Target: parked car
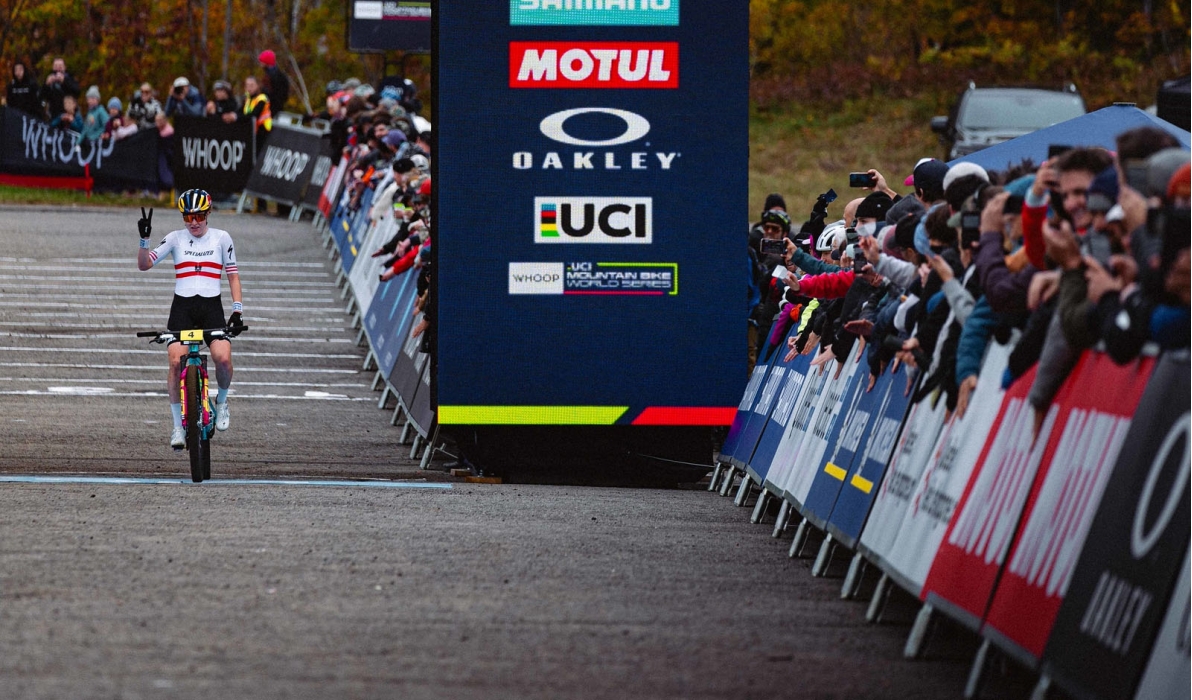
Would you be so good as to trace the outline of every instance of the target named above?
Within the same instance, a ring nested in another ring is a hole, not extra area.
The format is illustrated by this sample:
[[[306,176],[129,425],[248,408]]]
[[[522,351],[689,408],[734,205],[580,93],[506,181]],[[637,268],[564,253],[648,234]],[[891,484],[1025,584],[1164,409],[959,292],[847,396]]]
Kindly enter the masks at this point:
[[[968,88],[962,93],[948,116],[936,116],[931,121],[931,127],[940,137],[947,150],[946,160],[951,160],[1051,125],[1071,119],[1086,113],[1085,103],[1074,85],[1070,83],[1060,90],[1034,87],[979,87],[970,81]]]

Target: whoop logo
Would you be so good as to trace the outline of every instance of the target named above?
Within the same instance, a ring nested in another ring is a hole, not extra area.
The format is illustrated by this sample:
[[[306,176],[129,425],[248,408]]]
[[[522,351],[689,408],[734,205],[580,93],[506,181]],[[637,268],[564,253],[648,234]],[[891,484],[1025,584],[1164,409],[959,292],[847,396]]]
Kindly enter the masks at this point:
[[[652,197],[535,197],[535,243],[587,243],[652,244]]]
[[[679,73],[679,44],[675,42],[510,42],[509,47],[509,87],[514,88],[605,88],[678,89]]]
[[[649,133],[651,125],[644,117],[629,111],[610,108],[591,107],[566,110],[549,115],[540,124],[540,131],[549,138],[555,141],[570,145],[583,146],[614,146],[632,142],[642,138]],[[622,120],[626,126],[622,135],[609,139],[601,140],[587,140],[574,137],[566,132],[564,125],[572,117],[592,113],[600,113],[612,115]]]

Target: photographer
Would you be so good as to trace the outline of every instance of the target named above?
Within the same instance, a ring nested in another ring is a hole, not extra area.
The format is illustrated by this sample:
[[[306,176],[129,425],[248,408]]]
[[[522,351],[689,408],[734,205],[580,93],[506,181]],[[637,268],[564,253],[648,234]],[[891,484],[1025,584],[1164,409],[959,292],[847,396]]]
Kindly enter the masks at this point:
[[[131,98],[129,103],[128,118],[137,124],[138,129],[144,130],[156,128],[156,115],[164,111],[160,102],[155,98],[153,86],[146,82],[140,85],[139,92]]]
[[[795,245],[786,239],[790,231],[790,218],[781,208],[764,211],[762,218],[762,238],[749,246],[752,285],[756,288],[757,296],[749,315],[748,344],[750,367],[759,359],[765,359],[759,353],[768,335],[775,316],[779,311],[779,305],[784,287],[773,275],[775,268],[788,266]]]
[[[64,58],[58,57],[52,61],[52,69],[40,91],[40,99],[46,103],[47,111],[51,118],[57,117],[65,112],[64,99],[68,96],[77,101],[81,94],[81,89],[75,78],[67,72]]]
[[[202,116],[204,112],[204,101],[198,89],[190,84],[189,80],[185,76],[180,76],[174,81],[172,90],[165,105],[165,113],[168,117],[183,116]]]

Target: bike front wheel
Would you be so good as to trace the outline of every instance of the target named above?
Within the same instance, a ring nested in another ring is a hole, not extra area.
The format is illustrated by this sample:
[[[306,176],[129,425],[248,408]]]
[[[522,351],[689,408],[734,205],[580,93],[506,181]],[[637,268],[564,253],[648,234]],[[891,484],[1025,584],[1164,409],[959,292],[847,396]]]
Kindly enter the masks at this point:
[[[186,443],[190,461],[192,481],[196,483],[202,482],[204,478],[203,463],[203,442],[201,432],[202,412],[201,389],[201,378],[197,367],[187,367],[184,386],[186,422]]]

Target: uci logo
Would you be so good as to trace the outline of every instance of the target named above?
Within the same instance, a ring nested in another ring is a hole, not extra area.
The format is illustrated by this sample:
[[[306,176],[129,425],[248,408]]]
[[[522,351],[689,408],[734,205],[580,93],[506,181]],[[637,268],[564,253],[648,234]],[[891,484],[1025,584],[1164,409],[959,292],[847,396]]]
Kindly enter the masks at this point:
[[[591,243],[652,244],[652,197],[535,197],[535,243]]]

